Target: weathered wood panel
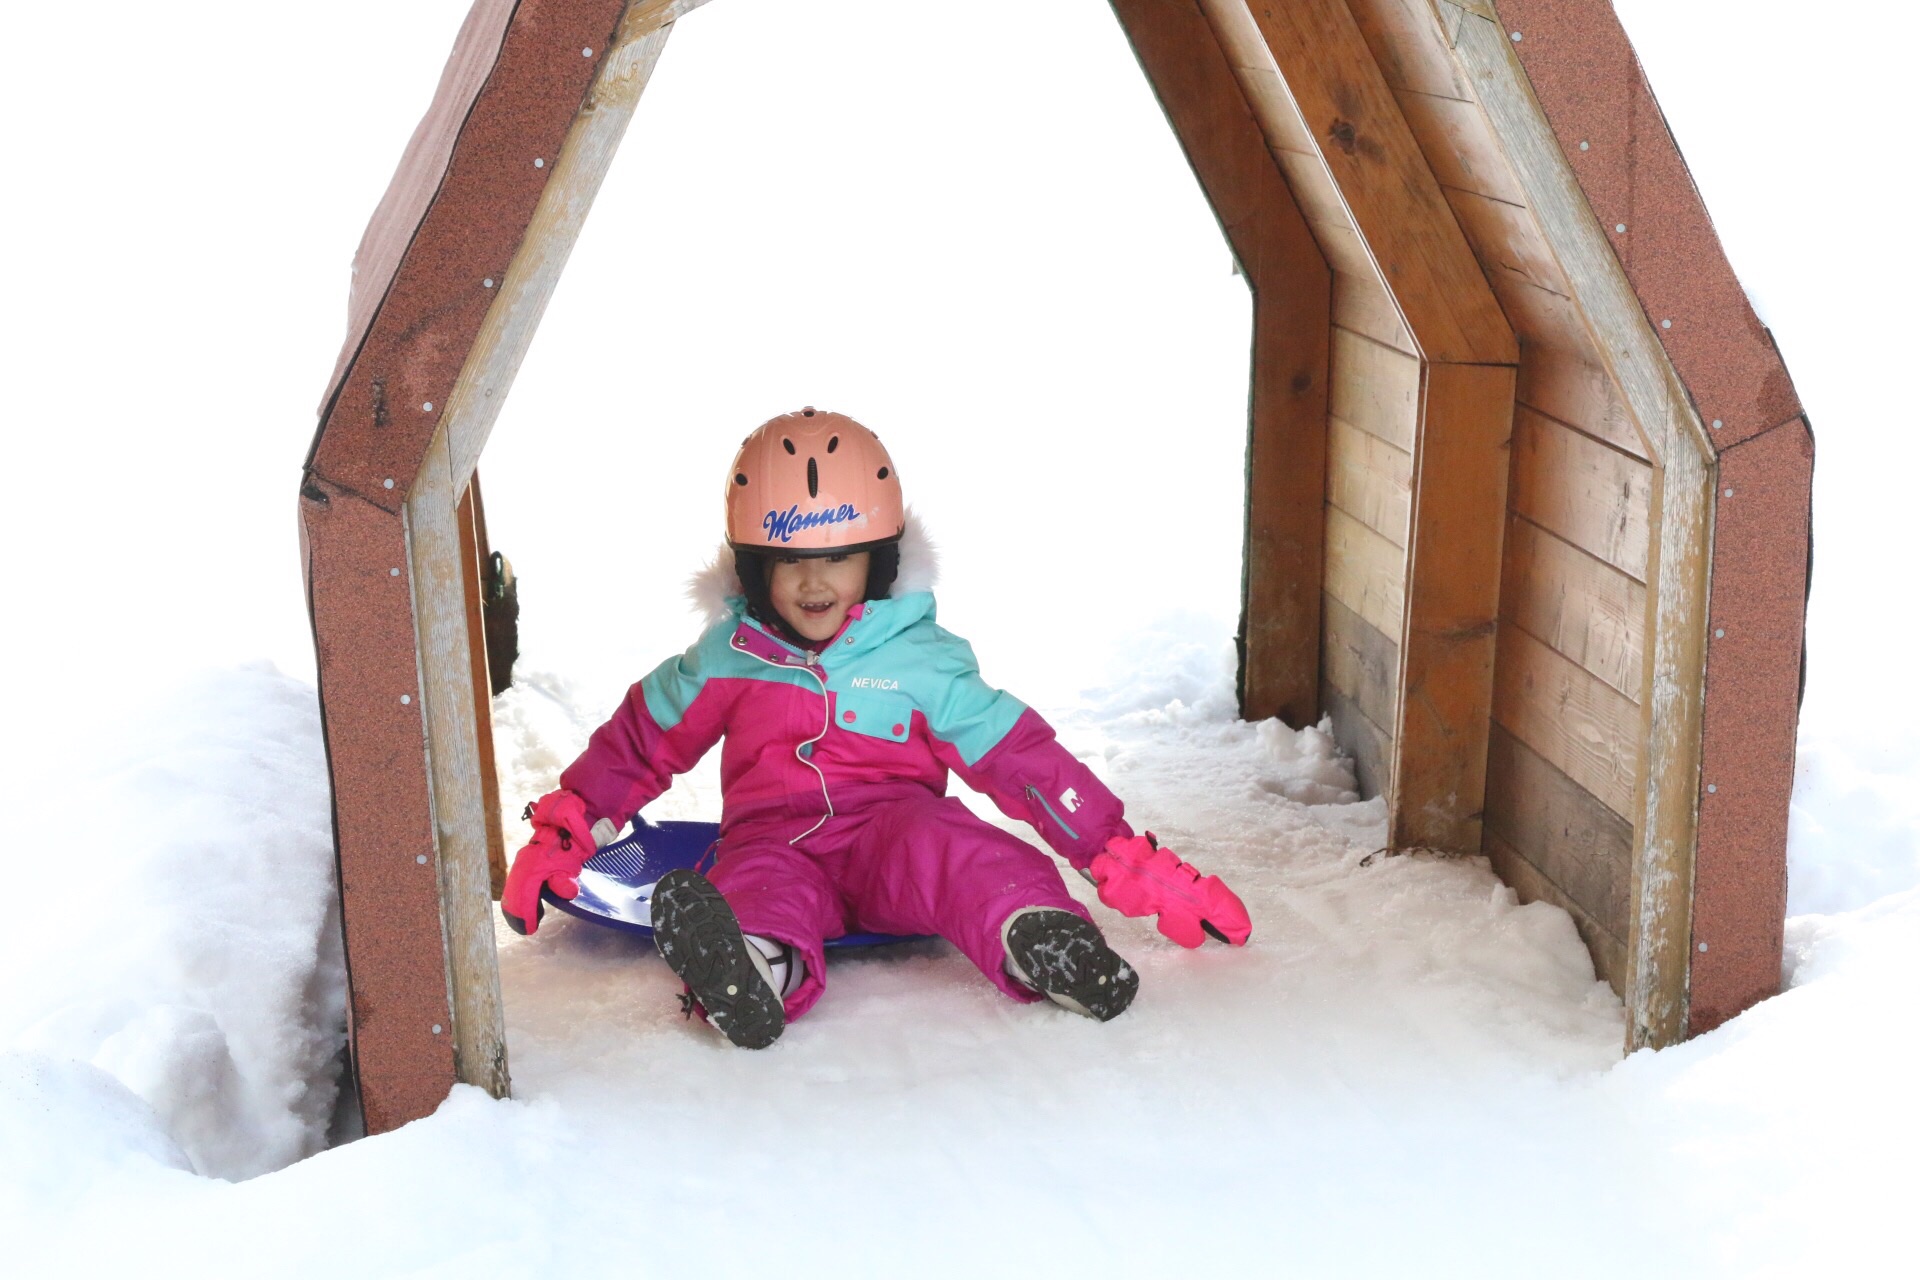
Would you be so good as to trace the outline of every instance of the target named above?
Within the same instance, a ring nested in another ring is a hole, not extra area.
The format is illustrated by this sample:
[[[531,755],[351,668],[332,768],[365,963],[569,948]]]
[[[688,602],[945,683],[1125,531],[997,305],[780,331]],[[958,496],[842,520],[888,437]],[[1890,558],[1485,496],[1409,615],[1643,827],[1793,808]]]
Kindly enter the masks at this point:
[[[1380,535],[1338,509],[1326,507],[1326,590],[1390,638],[1402,633],[1405,598],[1406,553]]]
[[[1509,623],[1501,625],[1493,704],[1494,719],[1623,818],[1634,814],[1640,761],[1640,713],[1634,702],[1553,649]]]
[[[1526,201],[1504,152],[1477,102],[1402,90],[1395,95],[1440,184],[1521,206]]]
[[[492,685],[485,634],[483,590],[488,552],[477,470],[459,501],[459,528],[465,572],[463,589],[469,644],[479,779],[486,834],[490,897],[497,902],[503,889],[507,867],[492,720]]]
[[[1376,727],[1396,724],[1399,660],[1397,644],[1329,594],[1323,604],[1325,624],[1323,665],[1326,681],[1351,699],[1358,708]],[[1383,740],[1387,730],[1381,729]]]
[[[1364,799],[1391,793],[1391,743],[1385,731],[1371,721],[1347,695],[1327,682],[1322,682],[1321,699],[1325,713],[1331,720],[1335,739],[1353,755],[1357,782]]]
[[[1512,366],[1431,364],[1425,371],[1423,426],[1415,463],[1402,652],[1402,679],[1389,824],[1393,847],[1426,847],[1466,853],[1479,852],[1489,716],[1491,707],[1515,374]]]
[[[1615,936],[1624,940],[1630,925],[1630,883],[1635,842],[1632,823],[1599,801],[1498,724],[1490,737],[1486,821],[1489,834],[1498,834]]]
[[[1398,90],[1410,90],[1462,99],[1472,98],[1472,86],[1449,52],[1449,42],[1431,0],[1348,0],[1351,10],[1389,85]]]
[[[1527,208],[1458,189],[1442,188],[1483,268],[1491,274],[1503,272],[1517,277],[1520,282],[1567,297],[1573,292]],[[1584,335],[1532,333],[1516,327],[1523,341],[1570,341]]]
[[[1412,356],[1417,356],[1417,350],[1396,306],[1384,287],[1375,277],[1362,278],[1336,273],[1333,284],[1333,324]]]
[[[1330,420],[1328,436],[1327,501],[1402,548],[1406,547],[1411,499],[1412,456],[1379,438],[1337,418]]]
[[[1286,4],[1260,3],[1250,12],[1337,186],[1355,227],[1393,290],[1422,354],[1435,362],[1513,364],[1519,352],[1514,337],[1362,34],[1344,0],[1293,0]]]
[[[1418,359],[1347,330],[1336,328],[1332,335],[1330,412],[1348,423],[1377,436],[1405,452],[1413,452],[1421,400],[1421,367]]]
[[[1523,902],[1546,902],[1567,912],[1594,962],[1596,975],[1624,997],[1627,993],[1631,967],[1628,962],[1626,944],[1613,932],[1607,929],[1493,831],[1489,830],[1484,837],[1484,851],[1495,873],[1512,888]]]
[[[1631,411],[1589,345],[1573,348],[1552,344],[1528,344],[1523,351],[1517,394],[1519,402],[1641,459],[1650,461],[1653,455]]]
[[[1618,569],[1574,547],[1516,515],[1509,522],[1503,568],[1502,616],[1637,702],[1645,672],[1644,632],[1647,588]]]
[[[1516,412],[1513,445],[1512,509],[1533,522],[1645,583],[1647,574],[1652,487],[1651,469],[1645,464],[1521,406]]]

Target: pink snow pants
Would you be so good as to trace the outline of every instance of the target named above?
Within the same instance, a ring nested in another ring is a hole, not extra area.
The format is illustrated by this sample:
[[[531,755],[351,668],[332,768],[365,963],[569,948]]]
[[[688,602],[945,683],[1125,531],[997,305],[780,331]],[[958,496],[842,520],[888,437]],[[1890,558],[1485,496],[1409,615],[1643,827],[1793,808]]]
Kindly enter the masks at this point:
[[[1001,929],[1006,917],[1027,906],[1055,907],[1091,920],[1089,912],[1068,893],[1055,863],[1035,848],[976,817],[957,798],[931,795],[873,802],[830,818],[796,847],[773,835],[756,835],[751,828],[727,834],[709,878],[723,894],[746,933],[772,938],[795,948],[806,959],[807,977],[785,1001],[786,1018],[795,1019],[812,1007],[824,990],[824,941],[853,931],[938,935],[953,943],[1002,991],[1021,1002],[1041,998],[1006,975]]]

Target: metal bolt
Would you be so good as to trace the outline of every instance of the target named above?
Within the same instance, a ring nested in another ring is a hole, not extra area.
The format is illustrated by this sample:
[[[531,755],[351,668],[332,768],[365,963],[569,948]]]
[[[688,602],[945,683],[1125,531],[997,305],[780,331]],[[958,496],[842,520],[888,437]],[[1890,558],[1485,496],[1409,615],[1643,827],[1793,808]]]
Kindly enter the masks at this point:
[[[432,412],[434,407],[433,402],[427,401],[429,402],[423,402],[422,407],[423,412]]]
[[[1579,150],[1586,151],[1590,149],[1590,143],[1583,139],[1579,144]]]
[[[536,157],[533,162],[535,168],[544,168],[544,158]]]
[[[442,1034],[443,1029],[441,1024],[436,1023],[431,1026],[432,1034],[437,1035],[435,1036]]]
[[[428,860],[425,854],[415,856],[417,864],[425,865]]]
[[[401,571],[398,567],[390,568],[390,576],[399,576]]]
[[[1710,793],[1717,793],[1717,784],[1708,784],[1706,789]]]
[[[1661,323],[1663,329],[1672,329],[1672,321],[1669,319],[1663,319]]]
[[[1615,229],[1617,233],[1625,233],[1627,229],[1625,223],[1617,223]]]
[[[1522,41],[1523,37],[1522,32],[1515,31],[1511,33],[1510,37],[1513,42],[1517,43]]]
[[[483,288],[490,289],[494,288],[494,281],[491,277],[483,279]]]
[[[394,488],[394,482],[392,478],[386,478],[383,482],[383,488],[390,489]]]
[[[1723,423],[1721,419],[1716,419],[1711,422],[1712,429],[1719,430],[1723,428]]]
[[[410,695],[403,694],[400,698],[401,705],[410,705],[411,699]]]
[[[590,59],[593,55],[593,51],[591,47],[586,47],[582,49],[582,56]]]
[[[1723,497],[1729,498],[1734,496],[1734,491],[1731,487],[1723,491]]]
[[[1698,943],[1698,951],[1705,954],[1708,950],[1708,944],[1704,942]]]
[[[1719,629],[1717,628],[1714,633],[1716,638],[1724,638],[1725,634],[1724,629]]]

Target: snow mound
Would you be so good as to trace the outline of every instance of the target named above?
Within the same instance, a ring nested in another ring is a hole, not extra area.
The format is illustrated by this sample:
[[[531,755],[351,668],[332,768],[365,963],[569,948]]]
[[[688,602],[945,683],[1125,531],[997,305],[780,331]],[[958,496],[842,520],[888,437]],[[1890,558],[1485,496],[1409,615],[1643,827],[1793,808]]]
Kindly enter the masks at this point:
[[[88,769],[76,763],[60,784],[65,795],[44,798],[54,812],[85,816],[84,874],[41,882],[63,891],[62,908],[42,911],[5,941],[7,970],[32,977],[0,988],[0,1046],[93,1064],[141,1100],[198,1173],[239,1179],[276,1169],[322,1148],[335,1103],[345,1028],[345,983],[337,912],[327,775],[314,690],[264,665],[193,676],[150,712],[116,731],[111,747]]]

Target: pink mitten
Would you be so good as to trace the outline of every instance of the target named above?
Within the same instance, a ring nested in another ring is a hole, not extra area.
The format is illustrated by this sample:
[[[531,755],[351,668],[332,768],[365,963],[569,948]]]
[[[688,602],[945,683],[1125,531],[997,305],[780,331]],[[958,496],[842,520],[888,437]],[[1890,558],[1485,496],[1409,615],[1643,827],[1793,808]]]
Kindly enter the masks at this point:
[[[569,900],[577,896],[579,871],[596,850],[582,798],[569,790],[557,790],[530,805],[524,815],[534,823],[532,840],[518,852],[506,879],[500,905],[509,926],[522,935],[536,932],[543,910],[540,899],[543,886]]]
[[[1157,926],[1164,935],[1186,948],[1200,947],[1208,934],[1234,945],[1244,945],[1251,934],[1251,920],[1243,903],[1217,876],[1203,876],[1169,849],[1159,847],[1152,834],[1112,838],[1088,867],[1103,903],[1129,917],[1158,916]]]

